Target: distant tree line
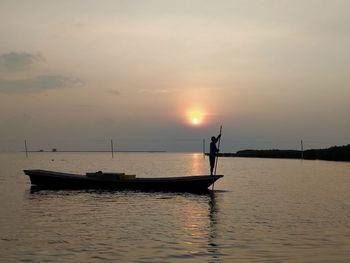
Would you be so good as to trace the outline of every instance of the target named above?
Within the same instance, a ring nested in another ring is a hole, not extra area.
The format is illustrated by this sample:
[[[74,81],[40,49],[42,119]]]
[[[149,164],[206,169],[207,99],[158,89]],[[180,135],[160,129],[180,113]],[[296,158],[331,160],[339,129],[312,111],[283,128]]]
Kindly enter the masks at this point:
[[[266,150],[242,150],[235,153],[220,153],[217,155],[224,157],[241,157],[264,158],[278,158],[299,159],[316,160],[316,159],[320,160],[343,161],[350,161],[350,144],[342,146],[334,146],[329,148],[323,149],[312,149],[303,151],[295,150],[280,150],[276,149]]]

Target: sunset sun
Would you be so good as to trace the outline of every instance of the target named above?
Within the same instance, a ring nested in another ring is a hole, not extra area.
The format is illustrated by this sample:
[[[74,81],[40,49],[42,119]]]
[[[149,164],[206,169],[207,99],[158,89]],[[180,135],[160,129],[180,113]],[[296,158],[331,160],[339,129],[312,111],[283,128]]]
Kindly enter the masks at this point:
[[[189,123],[194,126],[198,126],[202,124],[203,124],[204,120],[204,112],[199,110],[191,110],[190,112],[189,110],[188,117]]]

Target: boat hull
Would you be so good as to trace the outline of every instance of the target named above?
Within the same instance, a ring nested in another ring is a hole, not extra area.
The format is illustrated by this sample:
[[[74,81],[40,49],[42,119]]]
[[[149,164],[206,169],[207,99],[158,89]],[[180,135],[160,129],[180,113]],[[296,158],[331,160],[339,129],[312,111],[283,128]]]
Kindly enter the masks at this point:
[[[209,175],[195,176],[169,177],[143,178],[138,178],[127,180],[105,180],[98,178],[88,177],[84,175],[57,172],[42,170],[24,170],[24,173],[29,176],[32,184],[47,189],[104,189],[121,190],[125,189],[163,191],[199,192],[208,191],[208,187],[221,177],[224,175],[207,176]]]

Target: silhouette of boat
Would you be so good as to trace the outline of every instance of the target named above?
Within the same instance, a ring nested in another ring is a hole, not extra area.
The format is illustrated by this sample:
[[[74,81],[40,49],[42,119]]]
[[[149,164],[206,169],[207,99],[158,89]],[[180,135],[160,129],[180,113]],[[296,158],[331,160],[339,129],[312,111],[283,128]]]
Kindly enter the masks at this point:
[[[199,192],[208,191],[208,187],[221,177],[224,175],[217,175],[213,176],[207,175],[190,176],[170,177],[137,178],[135,175],[127,175],[123,173],[104,173],[100,172],[92,173],[87,173],[86,175],[66,173],[43,170],[24,170],[24,173],[29,176],[32,184],[45,189],[103,189],[120,190],[127,189],[140,190],[163,191],[190,192]]]

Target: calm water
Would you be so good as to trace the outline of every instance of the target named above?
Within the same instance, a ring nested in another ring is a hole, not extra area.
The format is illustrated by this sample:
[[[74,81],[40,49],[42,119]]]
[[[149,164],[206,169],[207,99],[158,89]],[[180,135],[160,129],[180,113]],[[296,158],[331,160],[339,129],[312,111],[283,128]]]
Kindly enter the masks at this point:
[[[350,164],[333,162],[288,160],[229,158],[219,160],[218,171],[226,176],[215,184],[215,191],[210,194],[200,195],[192,194],[95,191],[33,191],[28,178],[22,174],[22,169],[37,168],[71,172],[102,171],[124,171],[146,177],[155,176],[171,176],[193,174],[207,174],[208,160],[199,154],[163,153],[156,154],[130,153],[117,154],[113,160],[109,154],[98,153],[88,154],[36,153],[27,158],[21,154],[0,154],[0,210],[0,261],[5,262],[51,262],[105,262],[109,261],[144,262],[329,262],[350,262]]]

